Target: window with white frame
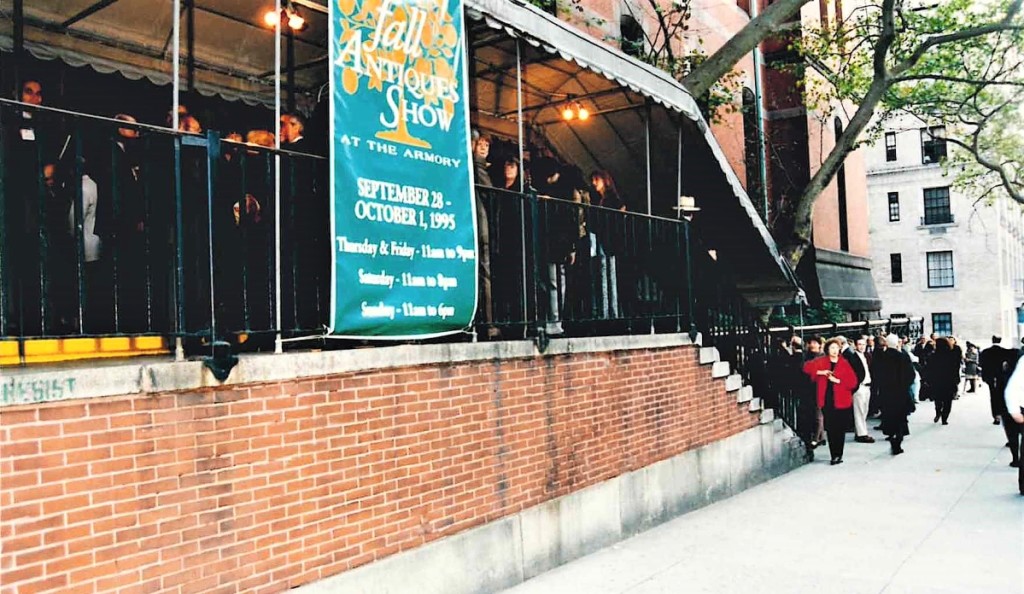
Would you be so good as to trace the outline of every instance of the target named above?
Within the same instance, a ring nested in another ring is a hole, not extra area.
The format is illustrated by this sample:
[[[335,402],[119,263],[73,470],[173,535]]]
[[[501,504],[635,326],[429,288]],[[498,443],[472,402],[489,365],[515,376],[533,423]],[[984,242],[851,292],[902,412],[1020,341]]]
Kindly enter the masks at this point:
[[[954,278],[953,255],[952,251],[927,252],[926,257],[928,280],[928,288],[946,288],[954,286]]]

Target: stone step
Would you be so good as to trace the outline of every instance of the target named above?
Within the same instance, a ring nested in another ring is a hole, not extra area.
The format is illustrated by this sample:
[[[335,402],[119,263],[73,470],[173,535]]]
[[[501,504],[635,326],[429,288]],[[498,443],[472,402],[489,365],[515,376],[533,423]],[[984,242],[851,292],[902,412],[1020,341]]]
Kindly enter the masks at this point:
[[[732,392],[740,390],[743,386],[743,382],[742,377],[738,374],[732,374],[726,377],[725,387],[727,392]]]
[[[721,359],[717,347],[701,347],[699,353],[699,363],[703,365],[710,364],[717,362]]]
[[[712,377],[716,379],[724,378],[730,375],[731,371],[729,363],[724,361],[719,361],[712,364]]]
[[[749,406],[749,412],[756,412],[762,410],[763,406],[760,398],[755,397],[751,399]]]
[[[774,410],[769,408],[761,411],[760,416],[760,424],[767,424],[772,423],[776,420],[774,416]]]
[[[753,390],[752,386],[744,386],[739,389],[737,396],[737,403],[746,403],[751,401],[753,397]]]

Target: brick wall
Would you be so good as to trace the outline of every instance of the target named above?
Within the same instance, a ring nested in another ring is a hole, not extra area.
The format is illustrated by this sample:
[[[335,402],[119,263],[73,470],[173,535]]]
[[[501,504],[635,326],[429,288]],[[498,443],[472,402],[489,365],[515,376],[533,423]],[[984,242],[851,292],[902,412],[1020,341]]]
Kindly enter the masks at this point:
[[[758,419],[696,361],[697,348],[680,347],[388,369],[331,376],[317,379],[188,392],[85,400],[0,408],[0,592],[117,592],[280,592],[475,526],[756,426]]]

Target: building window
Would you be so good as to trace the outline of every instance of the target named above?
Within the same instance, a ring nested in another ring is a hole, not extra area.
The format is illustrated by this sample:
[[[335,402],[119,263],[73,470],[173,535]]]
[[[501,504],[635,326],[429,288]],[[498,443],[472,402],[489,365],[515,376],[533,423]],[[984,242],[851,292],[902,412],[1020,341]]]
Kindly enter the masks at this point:
[[[951,313],[947,312],[942,313],[932,313],[932,332],[941,336],[951,336],[953,332],[952,325],[952,318]]]
[[[927,260],[928,288],[939,288],[954,287],[953,255],[952,251],[941,251],[939,252],[929,252],[926,254]]]
[[[890,254],[891,274],[891,283],[903,283],[902,262],[901,254],[896,253],[894,254]]]
[[[897,160],[896,143],[896,132],[887,132],[885,134],[886,162],[892,162]]]
[[[946,151],[945,128],[941,126],[921,128],[922,160],[922,164],[931,164],[938,163],[946,157]]]
[[[890,192],[888,195],[888,204],[889,222],[896,222],[900,221],[900,209],[899,196],[898,192]]]
[[[640,56],[644,50],[644,30],[638,21],[631,15],[625,14],[620,17],[620,49],[626,54],[635,57]]]
[[[953,217],[950,211],[950,199],[948,186],[939,188],[928,188],[924,189],[924,211],[925,215],[922,221],[922,225],[948,224],[953,222]]]

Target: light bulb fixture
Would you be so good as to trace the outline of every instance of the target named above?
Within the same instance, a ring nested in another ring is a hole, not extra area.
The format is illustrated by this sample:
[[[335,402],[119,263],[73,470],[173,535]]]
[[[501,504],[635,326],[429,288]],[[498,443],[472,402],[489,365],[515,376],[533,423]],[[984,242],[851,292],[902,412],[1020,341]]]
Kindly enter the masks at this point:
[[[291,12],[288,16],[288,25],[292,30],[297,31],[303,30],[305,28],[306,22],[304,18],[297,12]]]
[[[288,28],[296,32],[307,29],[308,24],[305,19],[292,4],[289,2],[282,7],[280,13],[272,9],[268,10],[263,17],[263,21],[266,26],[271,28],[275,28],[280,24],[286,23]]]
[[[562,107],[561,112],[563,120],[568,121],[576,120],[585,121],[592,115],[587,108],[583,107],[581,103],[570,97],[569,101]]]

